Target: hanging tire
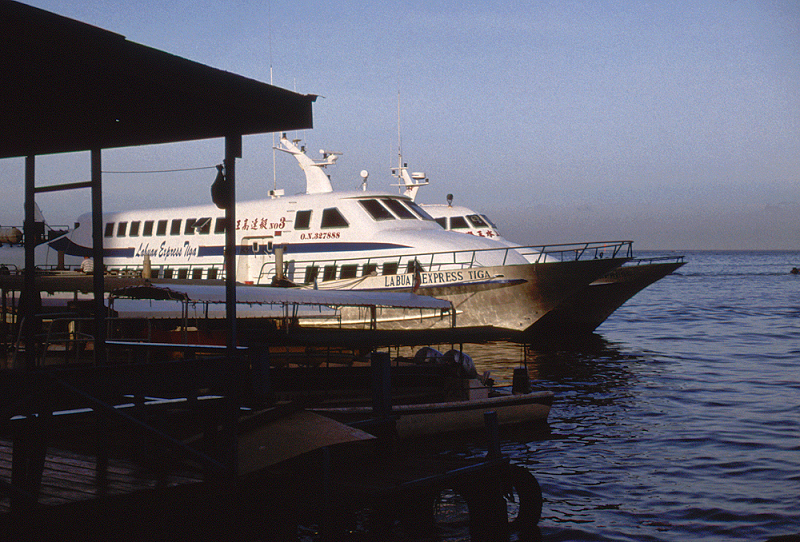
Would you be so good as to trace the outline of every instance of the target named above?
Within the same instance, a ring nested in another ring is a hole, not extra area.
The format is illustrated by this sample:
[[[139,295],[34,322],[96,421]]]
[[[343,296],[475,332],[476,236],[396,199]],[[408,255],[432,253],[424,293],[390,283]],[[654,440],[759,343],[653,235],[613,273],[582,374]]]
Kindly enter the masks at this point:
[[[535,477],[524,467],[517,465],[513,465],[509,467],[509,481],[511,491],[516,493],[516,497],[519,503],[517,516],[510,522],[510,526],[513,531],[522,532],[536,527],[541,517],[543,500],[541,488]]]

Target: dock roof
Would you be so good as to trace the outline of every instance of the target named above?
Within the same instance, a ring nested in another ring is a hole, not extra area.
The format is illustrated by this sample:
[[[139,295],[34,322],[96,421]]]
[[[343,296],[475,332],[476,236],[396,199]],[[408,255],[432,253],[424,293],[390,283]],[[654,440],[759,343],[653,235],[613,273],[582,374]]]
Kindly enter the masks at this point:
[[[127,40],[124,36],[10,0],[1,0],[0,5],[0,64],[4,82],[0,87],[0,158],[111,148],[311,128],[313,95],[303,95],[214,68]]]

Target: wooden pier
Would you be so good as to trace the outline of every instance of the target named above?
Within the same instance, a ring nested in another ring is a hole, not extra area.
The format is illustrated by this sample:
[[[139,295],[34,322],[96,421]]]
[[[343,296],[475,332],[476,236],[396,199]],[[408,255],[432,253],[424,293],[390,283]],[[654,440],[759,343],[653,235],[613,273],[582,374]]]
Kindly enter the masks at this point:
[[[449,489],[463,496],[468,506],[471,539],[477,541],[506,541],[512,528],[527,532],[535,529],[541,509],[541,494],[526,492],[536,480],[524,468],[513,466],[491,448],[486,460],[452,460],[396,448],[393,444],[352,434],[350,439],[335,438],[339,443],[316,448],[306,441],[307,451],[296,456],[288,445],[290,459],[276,462],[251,457],[268,446],[267,455],[281,457],[280,440],[308,429],[308,423],[326,425],[322,432],[343,431],[328,420],[293,420],[281,413],[276,420],[284,425],[258,424],[267,445],[248,444],[245,430],[237,438],[241,449],[240,470],[236,476],[209,476],[195,464],[177,461],[152,449],[152,456],[137,460],[109,458],[49,447],[40,462],[41,471],[28,474],[39,478],[36,499],[32,501],[30,478],[24,491],[0,501],[0,532],[5,540],[63,541],[72,539],[123,542],[128,541],[297,540],[300,526],[316,530],[320,540],[344,540],[367,536],[375,540],[402,540],[436,535],[435,504],[442,492]],[[12,480],[22,458],[9,442],[0,442],[0,477]],[[514,487],[520,500],[520,514],[514,524],[508,522],[505,497]],[[314,435],[319,435],[321,425],[315,428]]]

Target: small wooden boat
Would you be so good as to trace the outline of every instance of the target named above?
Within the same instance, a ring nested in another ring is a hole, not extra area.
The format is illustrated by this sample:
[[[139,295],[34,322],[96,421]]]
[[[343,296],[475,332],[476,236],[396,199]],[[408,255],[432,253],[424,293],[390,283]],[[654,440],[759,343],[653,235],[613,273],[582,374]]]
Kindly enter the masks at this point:
[[[399,438],[406,439],[448,433],[480,430],[485,427],[484,413],[492,411],[496,412],[499,426],[545,423],[555,395],[549,391],[538,391],[526,393],[488,396],[488,393],[481,393],[481,387],[473,387],[469,399],[442,402],[418,403],[395,405],[391,407],[391,416],[396,419],[396,430]],[[375,418],[375,413],[372,406],[348,406],[344,407],[317,407],[308,409],[343,423],[359,422]],[[471,380],[472,385],[479,384],[479,380]]]

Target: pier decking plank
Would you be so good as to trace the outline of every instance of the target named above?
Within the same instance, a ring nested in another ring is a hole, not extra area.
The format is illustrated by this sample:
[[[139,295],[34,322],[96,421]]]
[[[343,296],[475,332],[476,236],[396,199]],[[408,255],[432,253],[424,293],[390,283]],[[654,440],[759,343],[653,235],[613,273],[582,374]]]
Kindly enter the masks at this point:
[[[188,471],[170,472],[165,476],[145,469],[131,462],[111,459],[103,474],[98,473],[95,458],[64,450],[49,449],[46,456],[38,502],[40,505],[55,506],[83,500],[90,500],[101,496],[120,495],[157,488],[202,482],[202,474]],[[10,480],[13,448],[10,442],[0,440],[0,479]],[[9,498],[1,498],[0,503],[0,513],[9,512]]]

